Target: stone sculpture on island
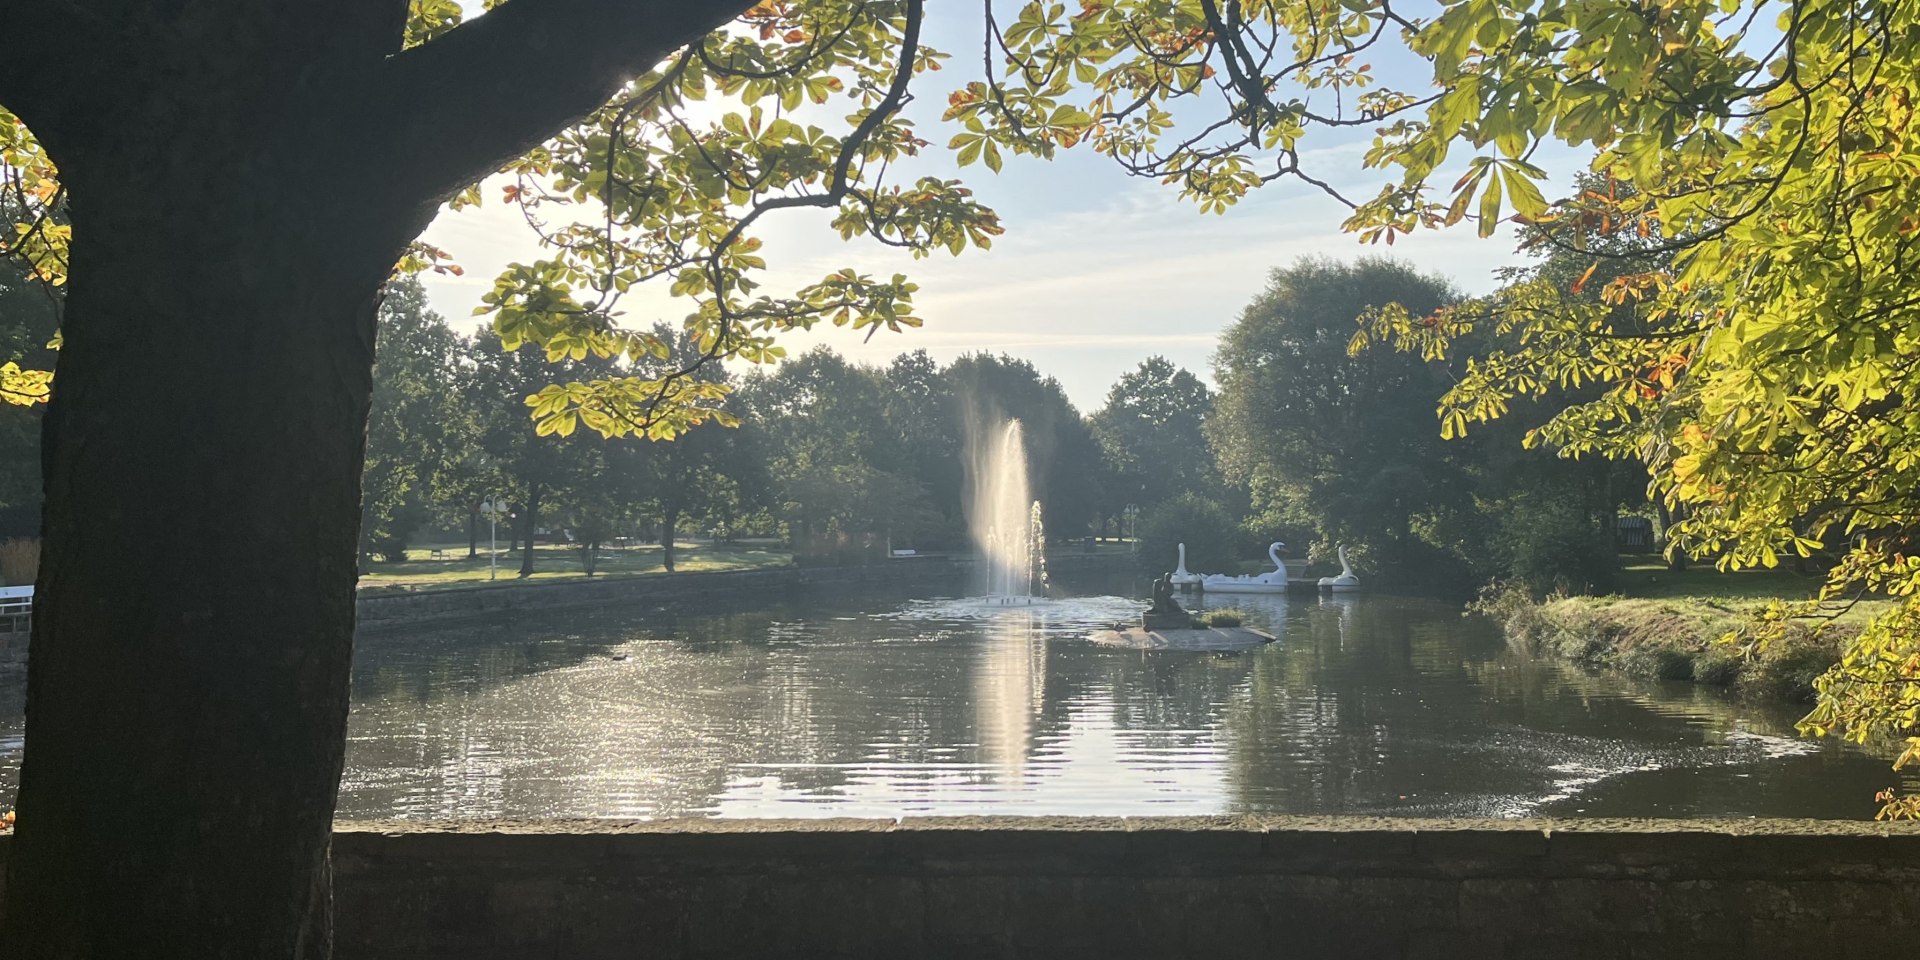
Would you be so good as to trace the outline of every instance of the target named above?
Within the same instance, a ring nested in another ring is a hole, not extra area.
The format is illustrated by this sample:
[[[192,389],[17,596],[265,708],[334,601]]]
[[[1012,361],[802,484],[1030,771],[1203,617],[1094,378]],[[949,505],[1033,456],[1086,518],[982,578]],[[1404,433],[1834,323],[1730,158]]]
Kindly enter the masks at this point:
[[[1174,597],[1174,591],[1171,574],[1166,574],[1152,582],[1152,606],[1141,615],[1141,627],[1146,631],[1189,629],[1193,628],[1193,618]]]
[[[1118,624],[1112,629],[1097,631],[1089,635],[1089,640],[1102,645],[1152,651],[1202,651],[1221,652],[1254,650],[1275,639],[1272,635],[1249,627],[1214,627],[1198,622],[1175,598],[1172,576],[1164,575],[1152,582],[1150,607],[1141,614],[1139,627],[1124,627]]]

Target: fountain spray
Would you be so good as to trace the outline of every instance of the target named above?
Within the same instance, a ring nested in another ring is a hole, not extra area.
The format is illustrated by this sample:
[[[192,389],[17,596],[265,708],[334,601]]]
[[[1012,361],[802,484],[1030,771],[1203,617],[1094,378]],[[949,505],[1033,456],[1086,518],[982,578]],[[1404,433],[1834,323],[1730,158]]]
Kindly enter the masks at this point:
[[[983,561],[985,594],[1002,604],[1032,603],[1037,583],[1043,592],[1046,580],[1041,505],[1031,497],[1028,466],[1022,423],[1012,418],[980,430],[969,430],[968,480],[970,497],[967,509],[970,534]]]

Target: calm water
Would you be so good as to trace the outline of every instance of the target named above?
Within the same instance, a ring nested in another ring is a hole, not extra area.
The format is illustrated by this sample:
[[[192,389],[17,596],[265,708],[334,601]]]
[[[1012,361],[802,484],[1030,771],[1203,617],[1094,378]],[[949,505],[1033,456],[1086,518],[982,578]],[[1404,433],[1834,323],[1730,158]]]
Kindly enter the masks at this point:
[[[1146,653],[1098,647],[1082,639],[1090,627],[1131,615],[1138,603],[1091,597],[1023,611],[870,592],[862,595],[779,600],[737,612],[693,614],[625,609],[533,617],[362,637],[340,814],[349,818],[886,816],[959,813],[1090,814],[1288,813],[1427,816],[1871,816],[1873,791],[1894,781],[1885,761],[1841,745],[1794,739],[1791,710],[1744,704],[1690,684],[1646,685],[1510,656],[1491,627],[1438,604],[1394,599],[1232,598],[1280,640],[1253,653]],[[0,688],[0,807],[10,800],[21,741],[19,682]]]

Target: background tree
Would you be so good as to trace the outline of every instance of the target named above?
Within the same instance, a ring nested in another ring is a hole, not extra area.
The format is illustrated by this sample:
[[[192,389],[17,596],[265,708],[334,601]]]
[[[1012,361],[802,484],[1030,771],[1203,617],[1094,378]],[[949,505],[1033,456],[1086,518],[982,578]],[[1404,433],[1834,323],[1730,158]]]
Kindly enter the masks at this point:
[[[883,412],[896,444],[904,451],[902,467],[924,488],[930,512],[927,525],[916,531],[916,545],[922,548],[961,545],[966,527],[962,505],[961,426],[955,421],[952,385],[932,357],[924,349],[898,355],[886,368],[884,378],[890,394]]]
[[[672,442],[660,442],[648,462],[650,487],[647,498],[653,516],[659,520],[664,567],[670,572],[676,570],[678,538],[687,531],[682,522],[690,520],[727,527],[729,518],[738,516],[749,499],[760,494],[766,483],[754,433],[743,435],[712,424],[694,428]]]
[[[574,471],[567,486],[553,490],[544,501],[544,516],[563,527],[568,543],[579,557],[582,574],[595,576],[602,546],[616,536],[622,526],[631,524],[637,512],[630,492],[620,478],[635,471],[621,460],[644,460],[644,451],[629,445],[602,445],[581,463],[578,451],[551,450],[562,458],[571,451]],[[533,552],[534,540],[523,540],[523,572],[531,567],[525,558]]]
[[[1432,584],[1435,574],[1463,574],[1449,543],[1436,543],[1426,533],[1447,515],[1471,509],[1470,491],[1463,467],[1435,430],[1431,406],[1451,385],[1447,371],[1418,357],[1388,352],[1348,353],[1359,315],[1387,304],[1403,304],[1409,311],[1431,312],[1456,298],[1448,282],[1392,260],[1368,258],[1349,264],[1306,258],[1272,272],[1267,287],[1223,335],[1215,357],[1215,378],[1221,389],[1207,430],[1228,478],[1251,489],[1256,507],[1313,528],[1324,556],[1340,541],[1362,549],[1367,564],[1392,582]],[[1450,585],[1469,588],[1468,577]]]
[[[774,479],[772,497],[789,528],[797,554],[807,554],[839,544],[843,535],[870,534],[883,543],[889,533],[906,540],[931,514],[925,489],[912,477],[913,464],[885,411],[893,396],[880,370],[851,363],[826,348],[816,348],[784,364],[772,375],[753,379],[745,406],[751,417],[766,426],[768,473]]]
[[[1110,388],[1105,406],[1091,417],[1090,425],[1111,470],[1108,492],[1146,509],[1185,492],[1209,498],[1218,494],[1220,481],[1213,454],[1206,441],[1204,428],[1212,406],[1211,390],[1197,376],[1156,355],[1125,374]]]
[[[416,279],[403,279],[390,284],[380,305],[361,504],[361,556],[403,560],[407,541],[414,530],[431,519],[453,467],[470,440],[464,429],[467,419],[457,375],[463,343],[440,316],[426,307],[425,291]]]
[[[738,515],[748,499],[762,495],[767,482],[759,425],[728,428],[718,423],[706,423],[688,430],[669,442],[654,442],[634,458],[639,468],[635,497],[659,523],[663,565],[669,573],[677,568],[677,538],[684,531],[683,520],[711,521]],[[720,366],[702,367],[696,375],[710,382],[726,384],[730,374]],[[738,397],[729,396],[718,409],[738,421],[745,409]],[[682,342],[683,350],[696,346]]]
[[[1022,421],[1034,496],[1045,504],[1044,520],[1048,538],[1081,536],[1096,518],[1106,469],[1099,443],[1056,379],[1042,376],[1030,362],[1008,356],[981,353],[959,356],[943,373],[952,399],[954,422],[964,437],[968,424],[984,425],[1001,416]]]
[[[539,435],[527,428],[525,399],[550,382],[556,372],[538,348],[528,345],[508,351],[496,337],[483,333],[470,340],[466,402],[476,418],[476,442],[486,456],[485,483],[491,496],[504,496],[512,507],[513,536],[521,549],[518,576],[529,577],[536,571],[536,543],[545,508],[576,490],[591,488],[605,470],[604,440],[584,436]],[[592,513],[598,506],[591,496],[576,497],[576,508]]]
[[[1622,506],[1646,507],[1647,470],[1640,458],[1579,457],[1579,449],[1563,449],[1536,431],[1564,410],[1599,399],[1604,390],[1592,384],[1565,382],[1537,395],[1513,397],[1506,415],[1455,440],[1473,448],[1480,464],[1474,482],[1481,515],[1489,519],[1480,535],[1485,545],[1474,552],[1486,578],[1512,581],[1539,595],[1552,590],[1604,592],[1612,587],[1618,566],[1614,528]],[[1520,250],[1533,255],[1533,263],[1499,271],[1503,286],[1479,305],[1462,305],[1466,312],[1537,311],[1572,315],[1603,309],[1614,329],[1631,329],[1641,322],[1637,300],[1609,300],[1605,293],[1618,278],[1665,271],[1673,260],[1665,239],[1626,219],[1591,218],[1575,222],[1525,225],[1520,232]],[[1524,344],[1522,334],[1483,323],[1477,332],[1454,343],[1453,364],[1465,363],[1470,375]],[[1576,194],[1623,196],[1633,187],[1590,174],[1576,178]]]
[[[41,491],[40,430],[44,404],[35,403],[0,403],[0,538],[39,535]],[[18,263],[0,259],[0,357],[18,359],[31,369],[50,368],[53,353],[47,347],[55,335],[58,291],[33,280]]]

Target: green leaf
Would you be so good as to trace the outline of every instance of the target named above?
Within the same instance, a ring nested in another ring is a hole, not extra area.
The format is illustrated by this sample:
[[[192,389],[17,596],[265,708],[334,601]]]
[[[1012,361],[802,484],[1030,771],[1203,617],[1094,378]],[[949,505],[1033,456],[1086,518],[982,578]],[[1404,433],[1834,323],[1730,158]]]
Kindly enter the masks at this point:
[[[1496,230],[1500,218],[1502,194],[1501,193],[1501,177],[1487,177],[1478,210],[1478,234],[1483,238],[1491,236]]]

